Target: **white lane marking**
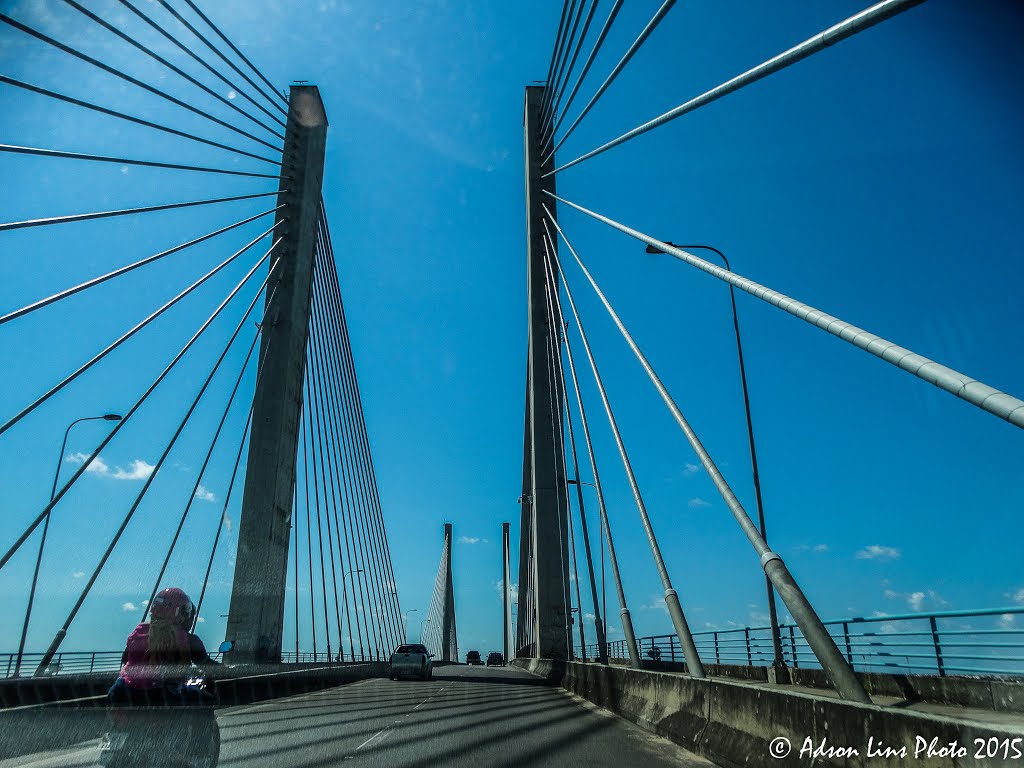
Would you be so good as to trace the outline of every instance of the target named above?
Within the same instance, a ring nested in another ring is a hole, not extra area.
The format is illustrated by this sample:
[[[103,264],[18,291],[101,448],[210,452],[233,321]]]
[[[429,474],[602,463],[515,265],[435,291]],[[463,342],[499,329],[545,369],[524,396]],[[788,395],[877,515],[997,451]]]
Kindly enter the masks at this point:
[[[355,751],[357,752],[372,742],[383,734],[387,733],[389,730],[389,728],[385,728],[380,731],[372,736],[357,747]]]

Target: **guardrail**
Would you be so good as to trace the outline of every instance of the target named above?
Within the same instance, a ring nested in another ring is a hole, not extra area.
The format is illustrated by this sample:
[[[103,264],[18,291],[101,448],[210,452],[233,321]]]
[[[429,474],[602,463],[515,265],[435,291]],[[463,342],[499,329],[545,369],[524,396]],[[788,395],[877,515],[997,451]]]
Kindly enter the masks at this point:
[[[97,672],[113,672],[119,670],[121,666],[122,651],[78,651],[60,652],[55,655],[48,667],[47,675],[55,675],[83,674]],[[341,662],[335,654],[292,651],[282,653],[282,663],[288,664],[303,663],[365,663],[380,660],[368,655],[362,655],[355,658],[347,656]],[[17,665],[17,653],[0,653],[0,673],[4,679],[12,678]],[[26,653],[22,655],[21,676],[32,676],[43,656],[43,653]],[[223,654],[215,653],[210,656],[214,661],[220,661]]]
[[[1024,625],[1016,626],[1016,617],[1024,614],[1024,607],[1018,607],[845,618],[823,622],[853,668],[868,672],[935,675],[1024,675]],[[693,636],[700,657],[706,663],[742,666],[771,666],[773,657],[770,627],[742,627],[731,629],[696,632]],[[793,624],[782,624],[780,628],[784,663],[795,668],[820,668],[799,628]],[[675,662],[685,661],[676,635],[657,635],[637,639],[638,648],[643,658]],[[609,658],[629,658],[625,640],[608,642]],[[584,655],[576,646],[577,655],[596,658],[598,654],[596,644],[588,644]],[[977,627],[965,619],[980,620]]]

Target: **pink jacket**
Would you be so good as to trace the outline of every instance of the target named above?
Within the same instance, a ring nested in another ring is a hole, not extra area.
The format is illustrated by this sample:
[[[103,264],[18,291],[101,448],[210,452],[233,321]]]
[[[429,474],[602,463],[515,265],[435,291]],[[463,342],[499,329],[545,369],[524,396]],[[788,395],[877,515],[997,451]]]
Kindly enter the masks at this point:
[[[174,628],[179,643],[180,653],[171,658],[153,659],[149,651],[149,623],[140,623],[128,637],[124,654],[124,663],[120,671],[120,676],[129,687],[137,689],[150,689],[166,681],[170,666],[178,666],[189,663],[189,639],[187,633],[179,628]]]

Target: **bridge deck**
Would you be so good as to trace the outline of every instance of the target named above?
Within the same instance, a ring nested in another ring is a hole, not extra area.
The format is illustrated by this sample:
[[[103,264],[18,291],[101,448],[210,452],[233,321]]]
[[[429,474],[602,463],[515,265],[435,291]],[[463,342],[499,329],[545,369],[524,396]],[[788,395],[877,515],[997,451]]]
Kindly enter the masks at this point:
[[[338,765],[413,768],[432,766],[587,766],[643,765],[647,768],[712,768],[714,764],[618,718],[584,704],[521,669],[452,666],[437,669],[431,682],[374,679],[293,697],[218,710],[222,742],[220,766],[289,766],[301,768]],[[97,764],[97,741],[45,755],[25,755],[14,761],[0,761],[0,767],[29,764],[34,768],[83,768]]]

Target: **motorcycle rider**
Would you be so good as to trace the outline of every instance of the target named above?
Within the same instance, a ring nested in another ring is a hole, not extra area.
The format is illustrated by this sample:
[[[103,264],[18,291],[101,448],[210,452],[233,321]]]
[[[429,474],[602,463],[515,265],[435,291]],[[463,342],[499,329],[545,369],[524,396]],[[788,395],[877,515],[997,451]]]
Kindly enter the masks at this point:
[[[111,766],[135,764],[139,749],[151,750],[154,734],[176,732],[176,750],[185,764],[200,766],[215,765],[219,749],[219,732],[213,711],[217,698],[201,680],[193,665],[215,665],[200,639],[191,632],[196,616],[195,606],[181,588],[167,588],[157,594],[150,605],[149,622],[139,623],[128,636],[118,677],[108,692],[108,700],[111,705],[111,733],[120,734],[120,740],[108,735],[101,745],[101,763]],[[119,708],[153,705],[174,707],[160,715],[158,710],[129,715]]]
[[[122,658],[122,666],[117,679],[108,692],[108,699],[115,704],[176,704],[195,703],[183,701],[180,684],[189,677],[191,664],[216,664],[208,655],[201,640],[190,632],[195,616],[195,607],[185,592],[179,588],[168,588],[158,592],[150,607],[149,623],[140,623],[128,636]]]

